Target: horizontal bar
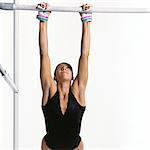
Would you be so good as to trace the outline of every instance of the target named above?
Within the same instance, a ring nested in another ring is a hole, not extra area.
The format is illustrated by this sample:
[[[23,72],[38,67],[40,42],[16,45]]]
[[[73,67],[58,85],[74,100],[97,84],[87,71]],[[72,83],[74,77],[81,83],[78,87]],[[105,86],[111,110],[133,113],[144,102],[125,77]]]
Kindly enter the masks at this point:
[[[5,71],[1,65],[0,66],[0,72],[4,78],[5,80],[9,85],[15,92],[16,93],[18,93],[18,90],[16,86],[12,81],[9,75],[6,71],[6,69]]]
[[[88,13],[150,13],[150,8],[127,8],[111,7],[97,7],[93,6],[92,10],[88,11],[86,11]],[[42,11],[35,7],[38,5],[25,5],[9,3],[0,3],[0,9],[5,10],[27,10],[38,11]],[[50,11],[65,12],[86,12],[84,11],[82,11],[82,8],[80,7],[64,6],[50,6],[50,8],[46,10],[43,11]]]

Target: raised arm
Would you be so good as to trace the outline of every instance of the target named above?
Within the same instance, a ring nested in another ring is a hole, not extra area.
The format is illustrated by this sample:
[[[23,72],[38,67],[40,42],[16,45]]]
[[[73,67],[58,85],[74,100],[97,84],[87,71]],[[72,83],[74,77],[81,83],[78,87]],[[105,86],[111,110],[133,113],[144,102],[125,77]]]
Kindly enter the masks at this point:
[[[85,89],[87,84],[88,76],[88,61],[90,46],[90,22],[86,22],[82,24],[82,32],[81,47],[81,54],[79,59],[78,68],[77,79],[78,77],[78,83],[80,87]]]
[[[76,83],[74,84],[78,84],[79,88],[84,91],[86,87],[88,78],[88,61],[90,46],[90,29],[91,15],[87,15],[87,14],[83,16],[81,13],[82,25],[82,30],[81,47],[81,54],[79,59],[78,68],[78,72],[74,82]],[[84,8],[91,9],[92,6],[90,5],[83,5]]]
[[[38,12],[37,19],[39,19],[39,41],[40,57],[40,74],[41,84],[43,92],[43,96],[42,100],[44,104],[45,104],[48,98],[49,91],[51,87],[54,83],[54,80],[52,79],[51,70],[51,63],[50,58],[48,52],[48,37],[47,33],[48,23],[47,24],[48,18],[51,12]],[[46,9],[49,5],[46,3],[41,3],[37,5],[38,9],[40,7],[44,7],[41,9]]]
[[[51,67],[50,58],[48,52],[48,43],[47,28],[48,25],[47,22],[44,22],[40,21],[39,26],[39,41],[40,57],[40,75],[42,88],[44,91],[44,88],[47,88],[49,86],[50,82],[50,81],[52,78],[51,71]]]

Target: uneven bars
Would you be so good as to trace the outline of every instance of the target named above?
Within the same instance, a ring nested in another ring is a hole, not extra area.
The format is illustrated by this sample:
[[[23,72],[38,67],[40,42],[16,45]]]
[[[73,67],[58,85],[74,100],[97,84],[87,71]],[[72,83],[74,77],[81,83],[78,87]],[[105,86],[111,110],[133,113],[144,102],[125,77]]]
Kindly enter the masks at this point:
[[[9,85],[15,92],[16,93],[18,93],[18,90],[16,86],[12,81],[9,75],[6,71],[6,69],[5,71],[1,65],[0,66],[0,72],[4,78],[5,80]]]
[[[127,8],[111,7],[97,7],[93,6],[93,9],[90,11],[85,11],[88,13],[92,13],[90,12],[95,13],[150,13],[150,8]],[[38,11],[42,11],[35,7],[38,5],[25,5],[9,3],[0,3],[0,9],[5,10],[27,10]],[[65,12],[86,12],[81,10],[83,9],[80,7],[64,6],[50,6],[50,8],[46,10],[43,11],[50,11]]]

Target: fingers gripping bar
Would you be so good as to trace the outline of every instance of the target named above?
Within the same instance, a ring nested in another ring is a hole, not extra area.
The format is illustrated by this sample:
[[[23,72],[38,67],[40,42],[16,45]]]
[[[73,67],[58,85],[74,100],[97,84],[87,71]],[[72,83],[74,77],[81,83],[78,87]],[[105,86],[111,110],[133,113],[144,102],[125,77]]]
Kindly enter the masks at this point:
[[[46,10],[43,11],[51,11],[66,12],[79,12],[96,13],[150,13],[150,9],[148,8],[127,8],[111,7],[95,7],[93,6],[92,10],[84,11],[83,11],[81,7],[64,6],[50,6],[50,8]],[[41,10],[37,8],[36,9],[36,5],[25,5],[9,3],[0,3],[0,9],[5,10],[28,10],[37,11],[41,11],[43,10]]]
[[[19,4],[7,3],[0,3],[0,9],[5,10],[27,10],[38,11],[42,11],[44,10],[38,9],[36,5],[23,5]],[[84,11],[83,11],[81,7],[77,7],[63,6],[50,6],[50,8],[45,10],[44,11],[51,11],[66,12],[86,12]],[[92,11],[85,11],[89,13]]]

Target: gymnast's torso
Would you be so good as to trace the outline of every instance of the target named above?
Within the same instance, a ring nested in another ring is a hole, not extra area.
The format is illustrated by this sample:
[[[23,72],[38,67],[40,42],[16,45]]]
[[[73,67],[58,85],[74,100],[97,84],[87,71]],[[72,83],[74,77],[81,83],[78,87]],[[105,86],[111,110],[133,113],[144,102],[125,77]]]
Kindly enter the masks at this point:
[[[81,142],[80,132],[82,119],[85,109],[86,108],[85,103],[80,103],[79,98],[83,96],[78,95],[79,91],[78,91],[74,88],[75,86],[74,87],[70,87],[68,95],[66,98],[68,99],[66,105],[62,104],[61,106],[61,101],[58,89],[57,88],[53,88],[49,94],[47,102],[43,102],[42,104],[42,108],[45,120],[46,130],[46,134],[44,138],[45,140],[46,145],[53,150],[72,150],[79,146]]]

